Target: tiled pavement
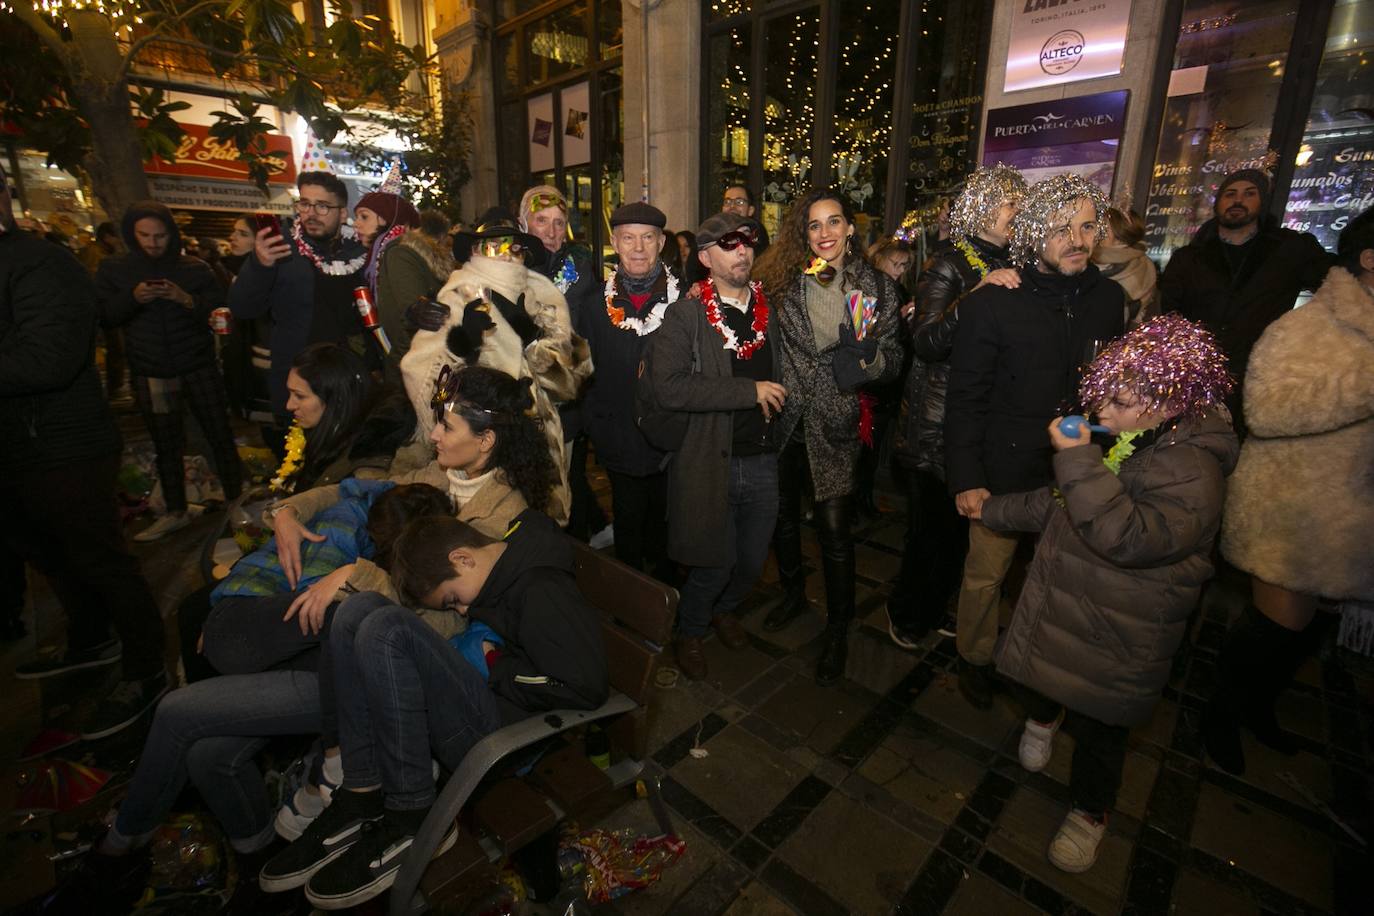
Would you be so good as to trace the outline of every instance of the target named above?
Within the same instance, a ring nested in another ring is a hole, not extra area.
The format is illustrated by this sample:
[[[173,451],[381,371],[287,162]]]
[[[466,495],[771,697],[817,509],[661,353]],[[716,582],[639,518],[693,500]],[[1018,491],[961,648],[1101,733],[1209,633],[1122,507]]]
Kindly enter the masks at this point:
[[[1303,737],[1303,751],[1287,759],[1247,740],[1248,775],[1235,780],[1203,761],[1195,728],[1228,617],[1239,609],[1238,591],[1225,581],[1211,590],[1203,616],[1151,723],[1133,733],[1120,797],[1096,867],[1084,876],[1063,875],[1048,864],[1044,851],[1066,808],[1071,736],[1062,733],[1045,773],[1028,775],[1015,762],[1020,713],[1005,696],[985,714],[965,704],[954,685],[952,640],[931,635],[918,652],[900,650],[887,637],[883,600],[898,566],[904,522],[890,501],[880,519],[866,524],[858,535],[858,616],[845,680],[822,688],[810,677],[822,624],[823,584],[818,568],[807,580],[814,609],[777,635],[762,632],[761,616],[780,596],[771,566],[745,613],[752,645],[736,652],[708,640],[709,679],[657,689],[650,706],[652,764],[689,850],[657,884],[600,908],[602,913],[687,916],[868,913],[928,914],[1259,914],[1374,913],[1369,854],[1279,776],[1287,772],[1364,837],[1374,837],[1370,742],[1374,732],[1374,665],[1327,648],[1306,664],[1279,704],[1282,724]],[[208,519],[159,544],[138,547],[146,572],[166,611],[195,583],[194,554],[213,523]],[[0,718],[7,757],[36,729],[38,698],[31,685],[7,680],[10,700]],[[654,829],[646,804],[632,801],[605,820],[607,825]],[[31,642],[8,647],[0,658],[6,670],[33,651]],[[39,628],[45,642],[56,625],[49,614]],[[819,552],[809,531],[804,547],[814,562]]]

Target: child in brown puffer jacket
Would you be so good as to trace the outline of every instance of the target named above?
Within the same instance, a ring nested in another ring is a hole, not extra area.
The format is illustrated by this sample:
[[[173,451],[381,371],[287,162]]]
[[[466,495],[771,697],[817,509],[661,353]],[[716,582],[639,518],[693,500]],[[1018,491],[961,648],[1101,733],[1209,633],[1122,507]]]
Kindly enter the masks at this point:
[[[1167,681],[1173,656],[1185,636],[1187,619],[1213,569],[1210,554],[1220,526],[1226,476],[1235,466],[1239,446],[1222,403],[1232,384],[1224,358],[1209,332],[1175,314],[1155,318],[1111,344],[1089,367],[1080,386],[1080,401],[1096,412],[1100,431],[1115,440],[1104,456],[1086,425],[1075,432],[1057,418],[1049,427],[1057,488],[989,497],[982,507],[982,522],[995,530],[1043,531],[1012,621],[996,649],[997,671],[1023,687],[1028,716],[1019,749],[1020,763],[1034,773],[1050,760],[1054,736],[1065,720],[1076,741],[1070,781],[1073,807],[1049,846],[1049,861],[1066,872],[1084,872],[1093,865],[1120,782],[1129,728],[1147,722]]]

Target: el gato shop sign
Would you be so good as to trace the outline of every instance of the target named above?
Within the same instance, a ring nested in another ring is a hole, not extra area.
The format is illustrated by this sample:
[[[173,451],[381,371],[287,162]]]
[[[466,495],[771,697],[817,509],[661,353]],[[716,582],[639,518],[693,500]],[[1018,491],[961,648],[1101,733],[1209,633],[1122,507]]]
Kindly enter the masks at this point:
[[[1130,0],[1015,0],[1009,5],[1012,17],[1004,90],[1008,92],[1120,74],[1131,4]]]
[[[251,182],[247,164],[239,159],[238,149],[232,143],[214,138],[205,126],[193,124],[179,124],[185,134],[173,158],[168,160],[155,156],[146,165],[146,172],[155,174]],[[291,140],[287,136],[268,134],[263,139],[270,184],[293,184],[296,177],[296,169]]]

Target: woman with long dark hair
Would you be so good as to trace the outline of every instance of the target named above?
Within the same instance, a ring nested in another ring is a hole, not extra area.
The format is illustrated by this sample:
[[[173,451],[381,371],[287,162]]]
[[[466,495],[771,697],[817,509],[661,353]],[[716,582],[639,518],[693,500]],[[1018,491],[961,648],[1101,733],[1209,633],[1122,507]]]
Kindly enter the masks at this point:
[[[892,380],[902,369],[902,352],[895,332],[900,304],[893,280],[868,264],[856,247],[853,215],[847,202],[835,191],[817,188],[795,203],[782,222],[778,235],[753,271],[775,305],[784,383],[789,395],[778,423],[780,501],[775,546],[785,599],[765,618],[765,629],[781,630],[806,607],[800,535],[801,498],[809,475],[812,484],[827,594],[827,628],[816,680],[828,683],[845,673],[848,628],[855,610],[855,556],[851,530],[856,467],[863,437],[872,437],[872,416],[861,404],[860,388]]]
[[[373,455],[355,455],[353,449],[363,431],[364,420],[373,400],[371,378],[360,358],[350,350],[333,343],[319,343],[307,347],[294,358],[287,377],[287,410],[304,439],[303,458],[298,468],[282,478],[281,490],[287,493],[301,491],[319,485],[335,483],[365,466],[386,468],[390,457],[384,446],[374,449],[365,442],[362,452],[383,452]],[[389,443],[392,454],[404,439]]]

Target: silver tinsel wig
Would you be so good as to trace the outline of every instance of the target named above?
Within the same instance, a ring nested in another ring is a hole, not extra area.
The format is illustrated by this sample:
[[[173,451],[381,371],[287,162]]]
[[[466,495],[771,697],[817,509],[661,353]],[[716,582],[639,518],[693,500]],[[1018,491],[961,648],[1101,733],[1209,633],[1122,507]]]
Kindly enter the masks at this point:
[[[956,240],[963,240],[973,237],[990,228],[995,221],[999,209],[1006,201],[1019,199],[1027,192],[1027,182],[1016,168],[999,163],[990,167],[980,167],[969,176],[962,191],[951,204],[949,216],[950,236]]]
[[[1049,233],[1054,229],[1066,224],[1073,214],[1077,201],[1087,197],[1093,204],[1097,229],[1094,243],[1103,239],[1106,229],[1106,213],[1110,205],[1103,191],[1094,183],[1075,175],[1060,174],[1038,182],[1031,186],[1022,199],[1021,206],[1011,225],[1010,245],[1012,260],[1023,267],[1036,261]]]

